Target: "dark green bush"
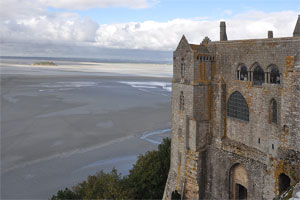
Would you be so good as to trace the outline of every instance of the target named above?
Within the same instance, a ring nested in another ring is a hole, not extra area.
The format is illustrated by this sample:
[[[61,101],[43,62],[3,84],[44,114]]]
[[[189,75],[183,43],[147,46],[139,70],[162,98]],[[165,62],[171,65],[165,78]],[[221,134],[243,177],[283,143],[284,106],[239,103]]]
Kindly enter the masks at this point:
[[[170,165],[170,150],[171,142],[169,138],[165,138],[162,144],[158,145],[158,150],[148,152],[144,155],[140,155],[136,163],[130,171],[128,176],[123,177],[114,168],[109,174],[102,171],[93,176],[89,176],[87,180],[80,183],[72,188],[58,191],[56,195],[53,195],[52,200],[67,199],[161,199],[163,195],[165,183],[166,183]]]

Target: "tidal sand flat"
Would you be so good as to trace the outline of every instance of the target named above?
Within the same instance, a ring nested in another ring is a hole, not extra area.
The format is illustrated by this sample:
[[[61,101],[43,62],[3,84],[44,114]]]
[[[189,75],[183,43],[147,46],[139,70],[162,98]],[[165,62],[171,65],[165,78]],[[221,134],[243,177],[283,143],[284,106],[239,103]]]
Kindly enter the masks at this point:
[[[60,63],[56,66],[32,66],[29,61],[11,61],[2,60],[0,65],[1,79],[1,199],[48,199],[60,189],[72,186],[100,170],[109,171],[115,166],[124,176],[135,162],[138,155],[157,148],[162,139],[169,136],[171,108],[170,102],[171,80],[171,66],[166,65],[134,64],[132,69],[129,64],[125,64],[69,63]],[[161,74],[154,72],[153,68],[161,69]]]

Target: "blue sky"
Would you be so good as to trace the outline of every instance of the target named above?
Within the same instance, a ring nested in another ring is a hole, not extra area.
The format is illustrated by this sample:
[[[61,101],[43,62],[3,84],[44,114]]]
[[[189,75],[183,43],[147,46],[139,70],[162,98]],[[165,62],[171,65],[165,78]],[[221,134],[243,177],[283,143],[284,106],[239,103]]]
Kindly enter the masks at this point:
[[[152,6],[146,8],[140,9],[121,7],[115,7],[95,8],[84,10],[71,10],[72,11],[77,13],[84,17],[86,16],[101,24],[121,23],[128,22],[140,22],[150,20],[165,22],[177,18],[198,18],[219,19],[226,19],[234,15],[254,10],[268,12],[276,12],[286,10],[300,11],[300,0],[161,0]],[[57,9],[49,7],[49,10],[53,12],[66,12],[70,10],[62,9]]]
[[[77,54],[82,51],[82,57],[99,55],[105,49],[117,49],[118,54],[122,54],[120,50],[166,51],[170,52],[174,50],[183,34],[185,35],[190,43],[199,44],[206,35],[214,41],[219,39],[219,23],[222,19],[226,21],[228,40],[265,38],[268,30],[273,30],[275,37],[291,37],[300,11],[300,0],[197,0],[67,0],[0,0],[0,24],[1,46],[0,51],[2,55],[58,56],[63,55],[72,57],[72,50],[76,48],[76,56],[81,56]]]

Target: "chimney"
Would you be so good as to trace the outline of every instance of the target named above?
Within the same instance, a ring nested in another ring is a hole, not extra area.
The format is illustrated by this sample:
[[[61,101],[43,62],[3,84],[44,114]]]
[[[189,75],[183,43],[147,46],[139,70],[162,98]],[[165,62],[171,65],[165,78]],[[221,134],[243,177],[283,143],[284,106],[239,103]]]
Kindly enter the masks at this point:
[[[300,37],[300,15],[298,15],[298,19],[293,33],[293,37]]]
[[[269,30],[268,33],[268,38],[273,38],[273,31]]]
[[[223,21],[221,21],[220,24],[220,41],[227,41],[226,26],[225,22]]]

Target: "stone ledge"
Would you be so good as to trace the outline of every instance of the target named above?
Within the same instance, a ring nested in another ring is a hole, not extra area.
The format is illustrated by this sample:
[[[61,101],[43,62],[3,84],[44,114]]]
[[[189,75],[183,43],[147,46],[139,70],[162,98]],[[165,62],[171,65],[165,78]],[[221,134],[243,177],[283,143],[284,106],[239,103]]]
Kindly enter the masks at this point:
[[[256,161],[260,162],[264,164],[268,164],[268,158],[267,154],[264,153],[256,148],[250,147],[242,143],[228,139],[229,138],[224,138],[222,141],[222,143],[221,150],[237,154],[246,158],[249,158]]]

